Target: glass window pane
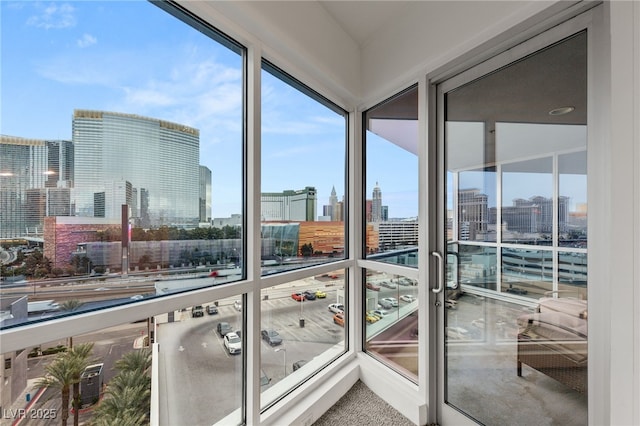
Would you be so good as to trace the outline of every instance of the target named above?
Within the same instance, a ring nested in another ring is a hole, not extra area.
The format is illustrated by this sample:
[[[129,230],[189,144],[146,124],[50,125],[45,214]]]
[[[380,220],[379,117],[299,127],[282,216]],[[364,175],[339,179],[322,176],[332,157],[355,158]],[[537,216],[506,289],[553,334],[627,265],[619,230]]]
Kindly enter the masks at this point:
[[[65,412],[71,425],[76,412],[80,424],[149,424],[152,393],[152,381],[160,393],[160,401],[170,395],[169,402],[159,404],[159,423],[164,424],[184,424],[185,412],[189,413],[189,424],[213,424],[224,419],[226,424],[240,424],[242,379],[241,356],[230,356],[215,329],[217,322],[236,316],[231,301],[220,301],[218,314],[209,314],[209,307],[214,303],[203,303],[204,313],[201,317],[193,314],[200,311],[195,307],[98,330],[86,334],[69,336],[2,355],[12,364],[10,370],[0,371],[3,385],[3,419],[27,420],[27,424],[59,424]],[[75,389],[71,384],[69,400],[63,400],[60,385],[69,382],[68,378],[75,374],[79,379],[79,386]],[[152,369],[152,357],[157,360],[158,370]],[[138,418],[144,419],[142,423],[133,422]],[[77,391],[78,397],[76,404],[73,397]]]
[[[561,252],[558,255],[558,288],[562,291],[567,291],[579,294],[582,298],[587,299],[587,253]]]
[[[541,412],[548,423],[587,424],[587,382],[588,362],[586,209],[587,59],[586,33],[580,33],[478,78],[474,71],[473,80],[444,94],[447,223],[443,225],[447,243],[446,290],[443,333],[445,346],[444,401],[483,424],[512,424],[538,420]],[[521,402],[516,410],[502,403],[506,394],[517,395]],[[487,209],[486,229],[483,222],[485,205]]]
[[[458,198],[458,224],[459,240],[484,241],[496,242],[496,193],[497,184],[495,167],[489,167],[476,170],[461,171],[458,176],[459,181]]]
[[[345,254],[345,218],[346,146],[347,114],[316,93],[265,61],[263,65],[262,80],[262,179],[261,203],[263,275],[290,269],[294,269],[344,258]]]
[[[505,292],[518,295],[527,295],[530,297],[540,297],[546,292],[552,290],[553,272],[553,256],[551,251],[518,249],[510,248],[502,248],[502,291]]]
[[[459,283],[463,284],[492,290],[496,290],[497,276],[497,259],[495,247],[478,246],[463,244],[457,246],[457,252],[451,252],[455,248],[454,244],[449,246],[448,266],[451,265],[453,271],[457,270]],[[457,288],[457,286],[447,284],[449,288]],[[456,278],[452,276],[448,283],[453,281]]]
[[[184,422],[184,413],[189,413],[189,422],[193,424],[213,424],[219,422],[237,424],[242,423],[240,406],[242,402],[244,336],[242,310],[242,294],[231,298],[209,301],[205,301],[200,305],[191,306],[156,317],[156,342],[160,345],[157,353],[160,373],[158,378],[160,397],[170,395],[170,403],[160,404],[159,415],[161,424],[179,424]]]
[[[418,176],[418,159],[417,155],[418,143],[418,97],[417,85],[372,108],[365,113],[365,156],[366,180],[364,205],[365,209],[365,254],[368,258],[387,262],[404,261],[406,257],[396,257],[394,251],[416,252],[418,243],[418,194],[417,190]],[[416,264],[403,263],[416,267]]]
[[[502,168],[502,206],[501,210],[502,238],[503,242],[523,244],[552,245],[553,215],[553,190],[552,157],[543,158],[506,164]]]
[[[3,240],[1,275],[14,284],[2,297],[27,296],[31,304],[29,315],[13,319],[11,324],[96,309],[241,279],[244,275],[243,212],[243,47],[164,2],[74,2],[46,8],[45,4],[28,2],[18,9],[2,1],[2,35],[7,47],[2,49],[2,105],[13,105],[2,110],[3,133],[0,143],[0,236]],[[74,310],[60,308],[69,301],[75,304]]]
[[[401,373],[416,383],[418,375],[418,289],[416,280],[400,275],[371,270],[366,270],[364,313],[364,319],[366,338],[366,350],[372,355]]]
[[[345,327],[347,319],[344,308],[347,304],[345,290],[345,270],[340,270],[318,276],[311,277],[262,290],[261,315],[261,362],[262,390],[261,407],[265,408],[275,402],[292,389],[338,356],[346,351]]]
[[[586,151],[558,156],[559,189],[558,210],[558,234],[559,246],[568,247],[587,248],[587,161]]]

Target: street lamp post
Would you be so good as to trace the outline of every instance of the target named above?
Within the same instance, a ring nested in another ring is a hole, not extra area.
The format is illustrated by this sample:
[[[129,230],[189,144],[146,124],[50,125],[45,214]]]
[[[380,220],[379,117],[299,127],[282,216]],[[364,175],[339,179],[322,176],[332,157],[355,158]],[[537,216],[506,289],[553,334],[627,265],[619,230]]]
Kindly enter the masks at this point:
[[[284,348],[279,348],[275,349],[275,352],[283,352],[283,361],[284,373],[284,377],[286,377],[286,349]]]

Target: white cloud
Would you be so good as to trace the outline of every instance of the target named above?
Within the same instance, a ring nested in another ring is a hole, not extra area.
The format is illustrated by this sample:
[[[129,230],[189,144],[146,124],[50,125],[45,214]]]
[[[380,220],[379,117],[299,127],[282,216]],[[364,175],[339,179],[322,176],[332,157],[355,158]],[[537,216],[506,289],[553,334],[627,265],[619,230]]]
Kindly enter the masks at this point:
[[[77,40],[77,44],[79,48],[84,48],[88,47],[97,43],[97,38],[89,34],[85,33],[81,38]]]
[[[48,6],[41,3],[35,3],[35,6],[37,14],[28,18],[27,24],[35,27],[47,29],[57,29],[73,27],[76,25],[76,19],[74,14],[75,10],[70,4],[66,3],[59,4],[57,3],[50,3]]]
[[[154,106],[166,107],[175,104],[175,101],[171,95],[157,90],[144,88],[140,89],[124,88],[126,94],[125,101],[129,104],[135,106],[148,108]]]

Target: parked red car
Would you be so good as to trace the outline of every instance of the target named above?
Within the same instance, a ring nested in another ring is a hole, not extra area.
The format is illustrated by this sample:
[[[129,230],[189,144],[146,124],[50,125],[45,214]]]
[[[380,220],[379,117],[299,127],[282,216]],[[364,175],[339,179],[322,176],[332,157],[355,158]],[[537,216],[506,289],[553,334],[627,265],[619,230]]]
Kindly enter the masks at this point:
[[[305,294],[301,292],[297,292],[295,293],[294,293],[290,296],[295,300],[300,302],[304,300],[305,300]]]
[[[380,291],[380,287],[372,283],[368,282],[366,284],[366,288],[375,291]]]

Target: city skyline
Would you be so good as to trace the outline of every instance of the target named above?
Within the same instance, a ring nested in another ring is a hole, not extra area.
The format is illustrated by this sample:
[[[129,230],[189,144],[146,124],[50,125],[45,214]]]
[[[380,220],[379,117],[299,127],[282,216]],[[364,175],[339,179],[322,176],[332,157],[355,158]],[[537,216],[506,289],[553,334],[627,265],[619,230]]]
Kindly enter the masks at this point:
[[[201,131],[200,164],[212,171],[212,217],[229,217],[242,212],[242,59],[240,55],[176,19],[151,3],[141,2],[122,4],[115,2],[64,2],[47,5],[33,2],[1,2],[2,36],[5,41],[2,51],[2,104],[11,106],[1,109],[2,134],[44,140],[72,140],[71,118],[75,109],[99,110],[138,115],[185,124]],[[322,206],[329,199],[332,186],[344,195],[344,160],[337,161],[326,148],[327,143],[344,145],[345,129],[336,130],[335,123],[344,126],[344,118],[264,71],[262,72],[263,99],[262,150],[263,165],[262,193],[315,186]],[[309,175],[308,164],[298,161],[303,156],[322,164],[322,173]],[[137,18],[143,14],[153,30],[142,29]],[[322,215],[320,206],[315,216]],[[114,25],[120,30],[113,33]]]

